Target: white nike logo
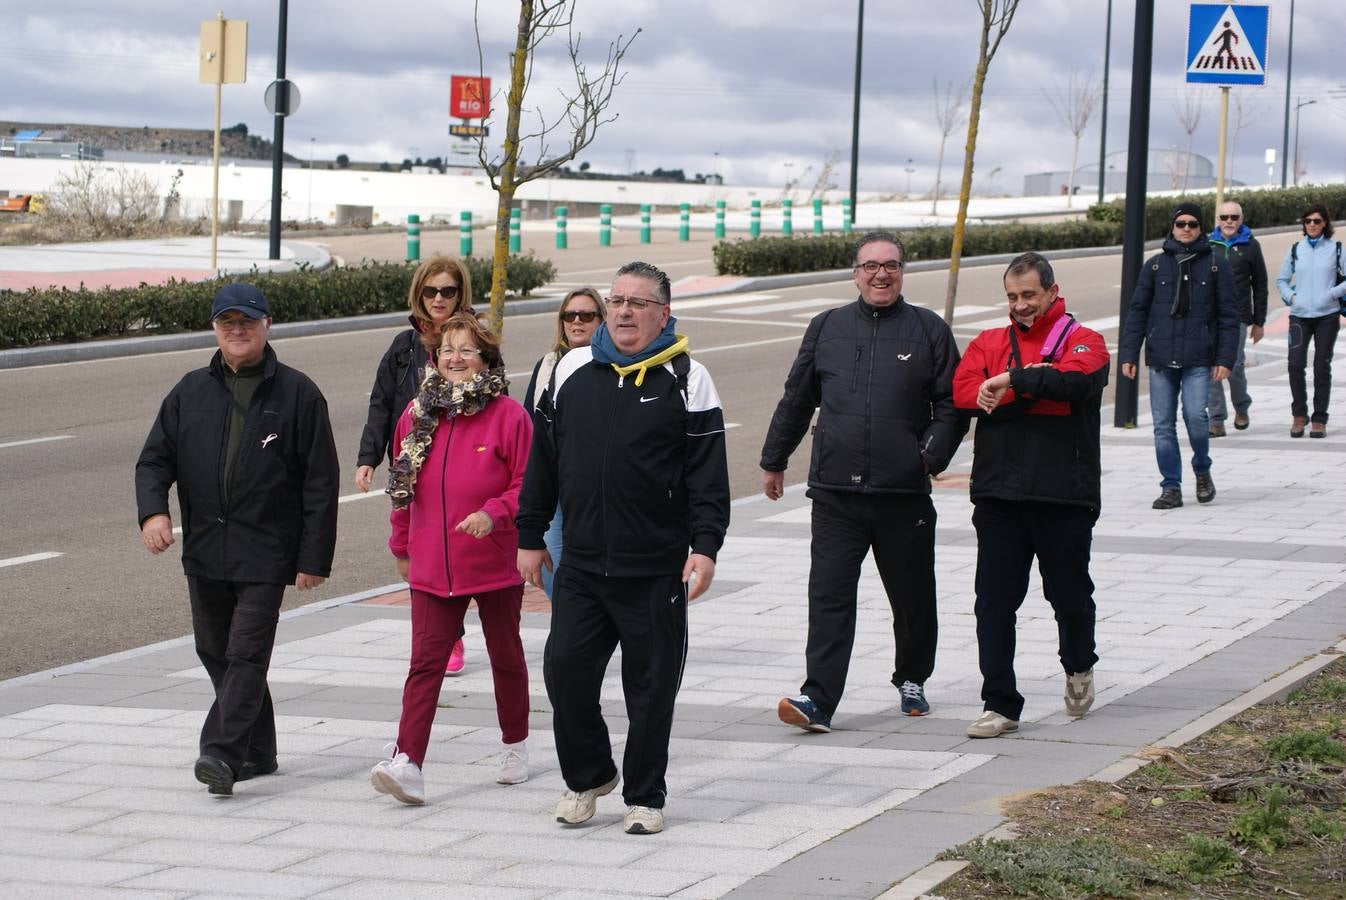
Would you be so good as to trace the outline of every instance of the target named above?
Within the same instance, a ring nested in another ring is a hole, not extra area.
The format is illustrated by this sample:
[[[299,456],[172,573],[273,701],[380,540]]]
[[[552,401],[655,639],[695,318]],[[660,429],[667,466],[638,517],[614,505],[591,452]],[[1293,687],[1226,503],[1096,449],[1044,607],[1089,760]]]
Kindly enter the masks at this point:
[[[908,353],[906,354],[897,354],[897,358],[902,361],[906,361],[910,360],[912,353]]]
[[[278,438],[278,434],[274,433],[271,433],[262,440],[261,445],[264,448],[272,441]]]
[[[656,400],[659,398],[657,397],[641,397],[640,400],[641,403],[644,403]]]

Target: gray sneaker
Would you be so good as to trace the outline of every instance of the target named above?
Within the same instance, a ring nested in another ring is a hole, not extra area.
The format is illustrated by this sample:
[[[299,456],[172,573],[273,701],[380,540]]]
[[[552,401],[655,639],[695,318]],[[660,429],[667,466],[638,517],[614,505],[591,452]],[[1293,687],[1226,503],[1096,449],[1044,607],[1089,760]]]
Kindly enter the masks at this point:
[[[623,824],[624,829],[627,834],[653,834],[661,832],[663,828],[663,814],[661,809],[641,806],[629,806],[624,817]]]
[[[1072,674],[1067,673],[1064,699],[1067,713],[1074,718],[1081,718],[1090,710],[1095,698],[1093,668],[1085,672]]]
[[[1018,731],[1019,721],[1010,719],[1000,714],[987,709],[979,718],[966,729],[967,736],[974,738],[993,738],[1005,733]]]
[[[371,770],[371,783],[377,792],[391,795],[402,802],[411,805],[423,805],[425,798],[424,780],[421,768],[411,761],[406,753],[399,752],[395,744],[388,744],[385,748],[388,758],[377,763]]]
[[[566,789],[555,808],[556,821],[563,824],[576,825],[586,822],[595,814],[597,798],[611,793],[618,783],[620,777],[614,776],[611,781],[595,788],[577,792]]]

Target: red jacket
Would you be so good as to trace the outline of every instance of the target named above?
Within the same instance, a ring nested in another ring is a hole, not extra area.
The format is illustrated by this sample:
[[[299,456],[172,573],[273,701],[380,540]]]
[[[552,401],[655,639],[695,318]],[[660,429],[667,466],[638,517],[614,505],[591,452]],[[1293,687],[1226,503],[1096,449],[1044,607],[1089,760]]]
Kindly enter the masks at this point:
[[[1026,332],[1011,321],[1004,327],[984,331],[969,344],[952,379],[955,406],[978,417],[970,492],[973,500],[987,498],[1065,503],[1100,508],[1100,405],[1109,370],[1110,357],[1103,338],[1092,330],[1078,325],[1052,347],[1043,346],[1066,312],[1064,298],[1059,298]],[[984,379],[1009,371],[1011,387],[990,416],[977,408],[977,393]],[[1038,362],[1052,349],[1056,350],[1049,367],[1024,368]],[[1018,345],[1018,360],[1012,359],[1011,328]]]
[[[408,581],[411,587],[437,596],[464,596],[521,584],[517,563],[518,536],[515,526],[519,495],[532,437],[532,421],[517,401],[504,396],[496,398],[477,414],[439,421],[426,459],[416,478],[414,498],[408,508],[392,510],[389,547],[396,558],[410,558]],[[455,529],[459,522],[479,509],[488,513],[494,525],[490,535],[477,539]],[[393,447],[398,448],[411,427],[410,406],[396,424]]]

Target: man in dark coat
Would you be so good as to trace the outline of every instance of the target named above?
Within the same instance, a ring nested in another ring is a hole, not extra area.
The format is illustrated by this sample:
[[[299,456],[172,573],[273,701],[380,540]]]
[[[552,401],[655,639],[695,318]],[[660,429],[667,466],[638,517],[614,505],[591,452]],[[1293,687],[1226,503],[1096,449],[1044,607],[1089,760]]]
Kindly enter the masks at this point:
[[[1228,377],[1230,399],[1234,407],[1234,427],[1238,430],[1248,429],[1250,422],[1248,411],[1252,401],[1248,392],[1245,368],[1245,348],[1247,339],[1250,335],[1255,345],[1263,336],[1267,311],[1268,273],[1260,245],[1245,221],[1241,205],[1231,201],[1220,205],[1217,217],[1217,227],[1210,232],[1209,239],[1215,255],[1223,257],[1230,265],[1235,297],[1242,326],[1239,330],[1237,359]],[[1209,431],[1211,438],[1226,436],[1225,422],[1228,412],[1222,383],[1212,381],[1208,408],[1210,421]]]

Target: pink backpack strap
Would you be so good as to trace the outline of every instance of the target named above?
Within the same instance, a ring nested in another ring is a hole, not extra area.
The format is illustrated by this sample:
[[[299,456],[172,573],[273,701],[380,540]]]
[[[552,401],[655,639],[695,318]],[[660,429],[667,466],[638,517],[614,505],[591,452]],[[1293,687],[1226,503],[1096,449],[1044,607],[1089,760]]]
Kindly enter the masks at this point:
[[[1081,327],[1073,315],[1066,313],[1059,318],[1044,340],[1043,347],[1042,360],[1047,362],[1054,361],[1071,334]]]

